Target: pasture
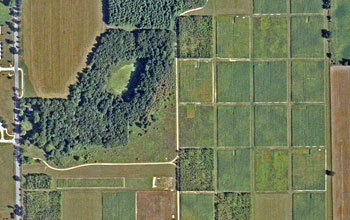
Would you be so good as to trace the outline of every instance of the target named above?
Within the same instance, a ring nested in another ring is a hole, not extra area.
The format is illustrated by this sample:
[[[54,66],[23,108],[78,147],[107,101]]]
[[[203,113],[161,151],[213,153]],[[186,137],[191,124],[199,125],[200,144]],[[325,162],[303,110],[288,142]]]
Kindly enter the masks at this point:
[[[263,14],[275,14],[286,13],[287,11],[287,3],[286,1],[276,0],[253,0],[254,13]]]
[[[181,207],[181,220],[213,220],[214,218],[214,195],[212,194],[182,194],[180,195]]]
[[[69,92],[68,86],[76,82],[77,73],[82,71],[85,66],[88,54],[96,41],[96,37],[105,30],[102,18],[102,4],[100,0],[48,0],[37,0],[35,1],[23,1],[22,11],[23,9],[23,40],[24,60],[29,72],[29,79],[34,89],[37,96],[48,98],[66,98]]]
[[[304,0],[291,0],[291,12],[294,13],[322,13],[323,9],[322,8],[322,2],[321,2],[318,0],[308,0],[306,4]]]
[[[218,57],[227,58],[249,58],[249,34],[250,36],[249,29],[249,18],[245,17],[229,16],[221,17],[221,16],[216,19],[217,44],[217,49],[216,49]]]
[[[219,150],[217,153],[218,159],[218,169],[217,173],[218,177],[218,190],[222,192],[245,191],[250,191],[251,187],[251,183],[250,150],[248,149],[243,149],[241,150]]]
[[[254,75],[254,98],[256,102],[283,102],[287,101],[287,62],[262,62],[258,63],[254,63],[254,67],[253,71]]]
[[[217,124],[218,128],[218,146],[250,146],[250,106],[219,106],[217,114],[218,114]]]
[[[102,194],[102,216],[103,216],[102,220],[116,220],[120,219],[135,220],[136,218],[136,196],[135,192],[107,192]]]
[[[87,179],[81,178],[69,178],[65,179],[57,179],[57,181],[56,186],[60,188],[90,188],[99,187],[104,188],[102,187],[111,188],[120,188],[124,187],[124,179],[122,178],[105,178],[107,179],[101,178],[91,178],[93,179],[85,178]]]
[[[326,204],[326,197],[324,193],[296,193],[298,194],[293,194],[293,220],[305,219],[310,220],[325,220],[326,218],[325,212]]]
[[[217,94],[219,102],[250,102],[250,62],[218,62],[216,67],[217,69]]]
[[[137,192],[137,220],[158,220],[171,219],[174,214],[176,216],[176,192]]]
[[[8,144],[0,144],[0,151],[1,149],[0,158],[0,175],[1,179],[0,184],[0,210],[7,208],[8,205],[13,205],[15,202],[15,182],[13,178],[14,174],[15,176],[14,158],[13,153],[14,155],[14,148],[12,145]]]
[[[295,102],[324,102],[324,84],[325,80],[324,67],[324,61],[316,62],[294,61],[292,64],[292,100]]]
[[[290,202],[289,195],[287,194],[257,194],[255,197],[255,219],[264,220],[262,219],[275,220],[286,220],[291,218]]]

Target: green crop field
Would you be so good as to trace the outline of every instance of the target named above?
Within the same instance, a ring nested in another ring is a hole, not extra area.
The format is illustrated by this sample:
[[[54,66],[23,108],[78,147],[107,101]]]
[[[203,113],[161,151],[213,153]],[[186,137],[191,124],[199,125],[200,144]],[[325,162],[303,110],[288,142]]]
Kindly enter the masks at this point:
[[[288,56],[288,39],[287,18],[285,17],[259,17],[254,19],[254,37],[253,46],[254,50],[253,55],[256,58],[283,58]],[[270,6],[272,4],[266,4]]]
[[[103,193],[102,198],[102,208],[103,220],[120,220],[118,219],[135,220],[136,218],[136,203],[135,201],[136,197],[135,192],[117,192],[115,193]]]
[[[180,146],[189,147],[197,146],[202,147],[212,147],[214,139],[213,134],[214,119],[214,115],[213,108],[208,106],[185,105],[187,106],[180,106],[179,110],[179,114],[180,122],[179,120],[180,134]]]
[[[56,191],[50,192],[42,192],[24,192],[24,219],[27,220],[61,220],[61,193]],[[66,218],[69,219],[71,218]],[[77,220],[79,219],[74,219]]]
[[[10,144],[0,144],[1,153],[0,156],[0,179],[1,177],[0,186],[0,210],[8,206],[8,205],[12,205],[15,204],[15,183],[13,179],[14,174],[15,176],[14,159],[15,159],[13,155],[14,153],[14,147]]]
[[[291,218],[290,202],[289,195],[287,194],[257,194],[255,197],[255,219],[260,220],[286,220]]]
[[[179,98],[181,102],[212,102],[212,63],[207,62],[187,61],[179,62]]]
[[[214,195],[210,194],[181,194],[180,198],[181,204],[181,210],[180,214],[181,216],[181,220],[213,220],[214,218]]]
[[[335,0],[331,1],[332,7],[332,23],[331,27],[332,37],[332,53],[334,60],[339,61],[342,59],[350,59],[350,46],[349,42],[350,36],[349,26],[350,14],[350,1],[346,0]]]
[[[124,182],[123,178],[111,178],[103,179],[98,178],[94,179],[82,179],[78,178],[80,179],[57,179],[57,187],[68,188],[90,187],[117,187],[119,188],[124,186]]]
[[[293,151],[292,167],[293,169],[293,188],[297,190],[325,190],[325,150],[317,149],[298,149]]]
[[[324,61],[318,62],[313,62],[293,61],[292,64],[292,100],[295,102],[320,102],[324,101]]]
[[[293,220],[301,220],[299,219],[308,220],[325,220],[326,218],[325,212],[326,206],[326,201],[325,203],[326,198],[324,193],[299,193],[293,195]]]
[[[218,158],[218,190],[226,192],[239,191],[250,191],[251,186],[250,169],[250,149],[243,149],[241,150],[221,150],[217,152]]]
[[[255,81],[254,90],[254,97],[256,102],[283,102],[287,101],[287,62],[262,62],[260,63],[254,63],[254,83]]]
[[[250,62],[217,62],[217,78],[218,102],[250,102]]]
[[[324,41],[321,35],[321,29],[323,29],[323,16],[298,16],[291,18],[291,51],[292,57],[297,58],[320,58],[324,57]]]
[[[125,187],[129,189],[136,189],[140,190],[145,189],[152,189],[153,183],[153,177],[149,177],[147,178],[126,178],[125,181]]]
[[[255,153],[255,183],[257,191],[279,191],[288,190],[288,170],[289,158],[288,151],[282,150],[256,150]]]
[[[291,9],[292,13],[322,13],[322,1],[318,0],[308,0],[306,4],[305,0],[291,0]]]
[[[217,20],[217,56],[227,58],[248,58],[249,56],[249,18],[245,17],[246,18],[240,17],[231,17],[227,16],[225,17],[217,17],[216,22]]]
[[[287,146],[287,106],[255,106],[255,146]]]
[[[251,216],[251,195],[247,193],[234,193],[228,192],[230,193],[220,193],[216,195],[215,204],[216,209],[215,218],[217,220],[230,220],[228,219],[237,220],[249,220]]]
[[[325,146],[325,107],[322,105],[294,105],[292,111],[292,146]]]
[[[282,0],[253,0],[254,4],[254,13],[268,14],[277,13],[286,13],[287,11],[287,2]]]
[[[250,146],[250,106],[218,106],[218,119],[217,123],[218,129],[218,146]]]

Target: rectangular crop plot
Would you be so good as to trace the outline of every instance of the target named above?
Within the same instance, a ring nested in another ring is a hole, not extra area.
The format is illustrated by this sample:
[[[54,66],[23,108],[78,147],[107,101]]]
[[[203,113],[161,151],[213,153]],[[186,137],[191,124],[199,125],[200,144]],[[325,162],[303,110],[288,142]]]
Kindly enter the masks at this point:
[[[291,218],[290,202],[289,195],[287,194],[257,194],[255,198],[255,219],[260,220],[286,220]]]
[[[180,204],[181,210],[181,220],[213,220],[214,218],[214,195],[212,194],[181,194],[180,198],[181,206]]]
[[[292,111],[292,146],[325,146],[325,107],[322,105],[294,105]]]
[[[254,63],[254,98],[256,102],[283,102],[287,101],[287,62],[260,62],[258,63]]]
[[[126,178],[125,181],[125,188],[130,189],[138,189],[138,190],[152,189],[153,183],[153,177],[149,177],[145,178]]]
[[[293,171],[293,188],[297,190],[325,190],[325,150],[317,149],[298,149],[293,151],[292,161]]]
[[[255,106],[255,146],[287,146],[287,106],[263,106],[257,105],[259,106]]]
[[[323,16],[298,16],[291,18],[291,47],[292,57],[297,58],[320,58],[324,57],[324,41],[321,35],[321,29],[323,29]]]
[[[135,201],[136,197],[135,192],[120,192],[112,193],[107,192],[109,193],[103,193],[102,201],[103,205],[102,207],[103,211],[103,220],[116,220],[120,219],[135,220],[136,218],[136,207]]]
[[[283,0],[253,0],[254,4],[254,13],[265,14],[287,13],[287,2]]]
[[[292,13],[322,13],[323,9],[322,8],[322,2],[318,0],[307,0],[309,1],[301,0],[291,0],[291,9]]]
[[[250,106],[218,106],[218,146],[249,146],[250,144]]]
[[[251,219],[251,194],[247,193],[233,193],[230,192],[226,193],[220,193],[216,195],[215,208],[216,206],[216,220],[227,220],[231,219],[236,220],[246,220]]]
[[[157,220],[172,219],[172,215],[176,215],[176,193],[172,192],[137,192],[137,220]]]
[[[254,37],[253,46],[254,50],[253,55],[256,58],[284,58],[288,56],[288,39],[287,18],[285,17],[258,17],[254,19]],[[270,2],[268,5],[269,6],[273,5]]]
[[[180,142],[180,146],[185,147],[195,147],[193,146],[202,147],[212,147],[214,143],[213,144],[214,138],[214,132],[213,128],[214,124],[214,111],[213,107],[209,106],[186,105],[184,106],[180,106],[179,111]]]
[[[179,98],[181,102],[212,102],[212,63],[206,62],[188,61],[179,62],[179,67],[178,65],[179,71]]]
[[[296,61],[292,63],[292,100],[295,102],[324,102],[324,61],[318,62],[314,62]]]
[[[227,16],[225,17],[217,17],[217,56],[225,58],[249,58],[249,18]]]
[[[116,188],[120,188],[124,187],[124,178],[109,178],[105,179],[101,178],[102,179],[96,178],[90,179],[74,178],[71,178],[67,179],[57,179],[57,187],[68,188],[77,188],[81,187],[86,188],[93,187],[91,188],[98,187],[102,187],[111,188],[109,187]]]
[[[308,220],[325,220],[326,218],[325,212],[326,208],[325,194],[323,193],[299,193],[293,195],[293,220],[297,220],[301,219]]]
[[[217,78],[218,100],[220,102],[250,102],[250,62],[217,62]]]
[[[288,151],[282,150],[256,150],[255,153],[255,183],[257,191],[282,191],[288,189],[288,172],[289,156]]]
[[[250,181],[250,149],[244,149],[240,150],[218,150],[218,187],[219,191],[229,192],[236,191],[250,191],[251,186]]]

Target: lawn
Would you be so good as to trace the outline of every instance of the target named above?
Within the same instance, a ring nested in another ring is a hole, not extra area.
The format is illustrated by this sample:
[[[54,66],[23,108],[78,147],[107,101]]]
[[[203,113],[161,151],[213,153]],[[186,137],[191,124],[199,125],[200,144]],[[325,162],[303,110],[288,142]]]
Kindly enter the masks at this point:
[[[2,2],[0,2],[0,25],[5,25],[6,20],[7,21],[10,21],[11,20],[10,9],[10,5],[6,5]]]
[[[289,158],[288,151],[282,150],[256,150],[255,153],[255,183],[257,191],[283,191],[288,190],[288,170]]]
[[[213,220],[214,218],[214,195],[212,194],[182,194],[180,195],[181,207],[181,213],[180,211],[181,216],[181,220]]]
[[[287,146],[287,106],[255,106],[255,146]]]
[[[325,150],[317,149],[298,149],[293,151],[292,167],[293,173],[293,188],[297,190],[325,190]]]
[[[254,37],[253,46],[254,50],[253,55],[256,58],[284,58],[288,56],[288,39],[287,18],[285,17],[259,17],[254,19]],[[265,5],[271,6],[271,3]]]
[[[259,63],[254,63],[254,98],[256,102],[283,102],[287,101],[287,62],[261,62]]]
[[[251,187],[251,183],[250,151],[249,149],[244,149],[242,150],[219,150],[217,154],[218,158],[218,169],[217,173],[218,177],[218,190],[222,192],[243,191],[250,191]]]
[[[218,146],[250,146],[250,106],[218,106],[218,136]]]
[[[293,58],[324,58],[324,40],[321,35],[321,29],[323,29],[323,24],[324,24],[322,16],[299,16],[291,18],[291,52]]]
[[[326,197],[324,193],[299,193],[293,195],[293,220],[297,220],[301,219],[306,220],[325,220],[326,218]]]
[[[291,0],[291,12],[294,13],[322,13],[323,9],[322,8],[322,2],[318,0],[308,0],[306,3],[305,0]]]
[[[292,146],[325,146],[325,107],[322,105],[294,105],[292,111]]]
[[[212,102],[212,63],[208,62],[184,61],[179,63],[179,98],[181,102]]]
[[[251,195],[247,193],[232,193],[228,192],[230,193],[221,193],[216,195],[215,204],[216,209],[215,218],[217,220],[229,220],[227,219],[236,220],[247,220],[251,219]]]
[[[13,124],[14,122],[14,102],[12,99],[14,93],[13,89],[14,85],[14,76],[10,79],[8,78],[6,73],[2,72],[0,74],[0,101],[1,105],[0,110],[0,117],[2,117],[5,121],[10,133],[11,133],[14,128]]]
[[[13,178],[14,174],[15,176],[14,158],[13,153],[14,155],[14,148],[12,145],[8,144],[0,144],[1,153],[0,156],[0,180],[1,178],[0,185],[0,209],[5,208],[9,205],[11,205],[15,204],[15,182]]]
[[[126,87],[128,84],[131,74],[135,69],[135,67],[133,63],[129,64],[124,63],[120,63],[111,71],[109,81],[109,88],[110,86],[112,92],[117,95],[121,94],[126,88]]]
[[[227,16],[223,17],[217,17],[216,21],[217,39],[217,56],[225,58],[249,58],[249,43],[250,39],[249,28],[249,18],[245,17],[238,17]]]
[[[102,212],[103,220],[120,220],[118,219],[135,220],[136,218],[136,201],[135,203],[136,197],[135,192],[107,192],[102,194]]]
[[[295,102],[324,102],[324,80],[325,76],[324,69],[324,61],[317,62],[293,61],[292,64],[292,100]]]
[[[350,14],[350,1],[346,0],[338,0],[334,1],[331,1],[332,7],[332,23],[331,27],[332,37],[332,53],[333,57],[336,61],[340,61],[342,59],[350,59],[350,45],[349,41],[350,37],[350,28],[349,24]]]
[[[289,196],[288,194],[257,194],[255,197],[255,219],[260,220],[284,220],[291,219],[290,201]]]
[[[180,147],[212,147],[214,143],[214,110],[212,106],[207,106],[185,105],[187,106],[180,106],[179,111],[179,123]]]
[[[217,62],[217,92],[219,102],[250,102],[250,62]]]
[[[85,178],[87,179],[75,178],[69,178],[65,179],[57,179],[57,187],[64,188],[70,188],[89,187],[107,187],[120,188],[124,187],[124,182],[123,178],[96,178],[91,179]]]
[[[29,220],[61,220],[61,193],[54,191],[52,192],[24,192],[24,219]],[[80,213],[79,209],[75,209],[73,213]],[[67,218],[63,219],[72,219],[73,215],[72,215]],[[75,220],[79,220],[78,218],[74,218]],[[86,220],[88,219],[83,219]]]
[[[254,4],[253,5],[254,9],[254,13],[265,14],[287,13],[287,2],[282,0],[253,0]]]
[[[158,220],[173,219],[172,216],[174,215],[176,216],[176,192],[137,192],[137,220]],[[123,218],[124,220],[124,215]]]

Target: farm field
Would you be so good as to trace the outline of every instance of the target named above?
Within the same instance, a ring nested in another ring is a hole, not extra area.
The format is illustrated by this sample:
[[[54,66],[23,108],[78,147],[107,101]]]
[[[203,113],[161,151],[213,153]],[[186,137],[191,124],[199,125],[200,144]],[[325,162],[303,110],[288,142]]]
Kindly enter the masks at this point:
[[[25,192],[23,200],[24,200],[24,219],[29,220],[35,220],[39,219],[44,220],[61,220],[62,208],[61,201],[62,193],[55,191],[48,192],[44,191],[33,191],[31,192]],[[71,219],[69,218],[63,217],[63,219]],[[78,219],[79,218],[73,218]]]
[[[176,193],[172,192],[137,192],[137,220],[150,220],[148,219],[157,220],[172,219],[172,215],[176,215]]]
[[[291,210],[289,210],[290,205],[289,198],[288,194],[257,194],[255,200],[255,218],[258,219],[280,220],[285,219],[291,219]]]
[[[287,11],[287,3],[286,1],[274,0],[253,0],[254,4],[253,6],[254,8],[254,13],[261,14],[275,14],[286,13]]]
[[[214,195],[210,194],[182,194],[180,195],[181,205],[181,219],[184,220],[199,220],[197,219],[206,220],[210,220],[214,219]]]
[[[318,220],[322,220],[326,219],[325,212],[324,213],[325,207],[325,194],[323,193],[299,193],[293,195],[293,219],[301,219]]]
[[[104,27],[102,19],[102,8],[101,1],[97,0],[93,0],[65,1],[61,0],[57,1],[48,1],[44,0],[30,1],[23,1],[23,34],[24,60],[29,72],[29,79],[34,89],[37,96],[49,98],[66,98],[68,94],[68,86],[76,81],[77,73],[82,71],[87,59],[87,56],[95,42],[95,38],[104,31]]]
[[[291,0],[291,12],[294,13],[322,13],[322,7],[319,0],[309,0],[306,5],[304,0]]]
[[[6,210],[8,205],[13,205],[15,202],[15,182],[13,178],[15,174],[14,161],[13,152],[14,154],[14,148],[12,145],[8,144],[0,144],[1,153],[0,156],[0,175],[1,179],[0,184],[0,211],[5,209]]]
[[[206,4],[202,9],[188,12],[189,13],[185,13],[185,15],[230,15],[234,14],[241,15],[250,14],[252,10],[251,7],[251,1],[253,0],[209,0]]]
[[[215,201],[216,211],[215,215],[216,219],[220,220],[235,219],[251,219],[251,195],[248,193],[221,193],[216,195]]]
[[[7,126],[10,133],[11,135],[14,128],[13,124],[14,122],[14,115],[13,111],[14,107],[14,102],[12,99],[14,93],[13,89],[14,85],[14,79],[13,77],[9,79],[7,76],[7,73],[1,72],[0,75],[0,86],[1,84],[0,93],[0,101],[1,105],[0,110],[0,117],[2,117],[5,121]]]
[[[102,204],[103,212],[102,210],[103,216],[102,220],[109,220],[122,219],[135,220],[136,218],[136,196],[135,192],[107,192],[102,194],[102,200],[103,206]]]
[[[111,188],[120,188],[124,187],[124,179],[122,178],[114,178],[102,179],[104,178],[92,179],[87,178],[85,179],[68,178],[66,179],[57,179],[57,181],[56,186],[62,188],[80,188],[99,187],[104,188],[102,187]]]

